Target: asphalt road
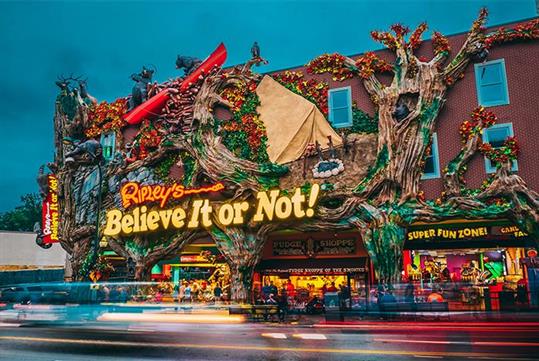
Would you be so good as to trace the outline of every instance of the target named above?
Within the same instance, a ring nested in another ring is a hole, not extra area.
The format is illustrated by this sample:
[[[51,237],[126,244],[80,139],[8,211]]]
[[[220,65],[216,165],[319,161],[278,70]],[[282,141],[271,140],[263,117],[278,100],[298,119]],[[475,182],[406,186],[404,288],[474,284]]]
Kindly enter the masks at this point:
[[[14,327],[0,323],[0,360],[65,361],[92,360],[303,360],[407,360],[430,359],[463,360],[539,360],[539,323],[499,323],[495,324],[471,323],[408,323],[366,322],[361,324],[332,326],[322,325],[308,326],[253,323],[229,324],[164,323],[112,324],[107,322],[83,326],[63,327]]]

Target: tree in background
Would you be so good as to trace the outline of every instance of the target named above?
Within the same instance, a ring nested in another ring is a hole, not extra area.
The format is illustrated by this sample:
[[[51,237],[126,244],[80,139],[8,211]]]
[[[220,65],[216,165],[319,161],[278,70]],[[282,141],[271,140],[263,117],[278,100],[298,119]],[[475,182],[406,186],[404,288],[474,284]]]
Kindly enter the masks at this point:
[[[41,209],[42,205],[40,196],[36,193],[29,193],[21,197],[22,204],[7,212],[0,213],[0,230],[15,231],[33,231],[34,223],[40,222],[41,216]]]

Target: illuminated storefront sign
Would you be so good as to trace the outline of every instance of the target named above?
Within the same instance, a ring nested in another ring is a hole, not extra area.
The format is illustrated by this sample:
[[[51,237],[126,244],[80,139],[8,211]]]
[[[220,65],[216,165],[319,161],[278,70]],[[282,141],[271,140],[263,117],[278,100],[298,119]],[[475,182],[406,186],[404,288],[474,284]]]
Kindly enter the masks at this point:
[[[424,239],[440,238],[447,239],[461,239],[483,237],[488,235],[488,231],[487,227],[468,227],[466,228],[454,229],[436,228],[432,228],[420,230],[409,231],[407,237],[409,241],[413,240]]]
[[[507,234],[511,235],[515,237],[524,237],[528,236],[528,234],[522,231],[516,226],[504,226],[506,227],[501,227],[499,228],[499,232],[502,234]]]
[[[334,267],[314,268],[292,267],[287,268],[269,268],[262,271],[265,274],[277,274],[282,273],[298,275],[316,275],[339,274],[358,273],[362,273],[367,271],[365,267]]]
[[[174,183],[171,185],[150,185],[142,186],[138,183],[134,182],[128,182],[122,186],[121,193],[123,207],[127,208],[133,205],[145,204],[155,202],[159,202],[160,207],[163,208],[169,199],[179,199],[188,195],[215,192],[223,190],[225,186],[221,183],[217,183],[211,186],[206,187],[194,188],[189,189],[180,184]]]
[[[318,255],[351,255],[356,253],[356,240],[352,238],[340,239],[312,239],[310,238],[306,240],[274,240],[272,246],[272,252],[273,256],[308,256],[310,257]]]
[[[435,227],[416,230],[409,230],[407,234],[407,240],[409,241],[434,239],[447,240],[458,240],[484,238],[520,238],[529,236],[525,232],[521,231],[517,226],[511,225],[505,226],[482,226],[458,228]]]
[[[207,258],[200,255],[192,254],[194,255],[181,255],[180,258],[180,262],[183,263],[203,263],[208,262],[208,259]]]
[[[164,207],[169,199],[178,199],[189,194],[197,194],[214,192],[224,189],[221,183],[208,187],[193,189],[186,189],[179,185],[165,186],[158,185],[146,186],[141,186],[136,183],[127,183],[121,188],[122,203],[125,207],[136,206],[128,212],[117,209],[107,211],[107,219],[104,235],[111,236],[177,229],[192,229],[212,226],[215,217],[222,226],[241,225],[247,222],[246,215],[249,211],[254,210],[254,214],[250,221],[257,223],[293,218],[300,219],[307,217],[313,217],[315,213],[314,209],[320,188],[318,184],[313,184],[308,195],[302,194],[300,188],[296,188],[291,196],[281,194],[280,190],[263,191],[257,193],[255,205],[246,201],[215,204],[208,199],[194,199],[187,208],[180,207],[164,209],[149,208],[151,203],[157,203]]]
[[[58,181],[55,175],[52,174],[47,176],[48,193],[42,204],[42,225],[43,243],[46,244],[59,242],[58,232],[59,226],[59,216],[58,193]]]

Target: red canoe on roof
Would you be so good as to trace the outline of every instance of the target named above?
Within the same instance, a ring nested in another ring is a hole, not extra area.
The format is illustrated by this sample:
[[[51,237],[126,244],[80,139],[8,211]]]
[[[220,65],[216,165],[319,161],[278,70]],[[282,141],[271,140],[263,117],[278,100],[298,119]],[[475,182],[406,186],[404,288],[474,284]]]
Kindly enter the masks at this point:
[[[227,56],[227,52],[225,47],[223,43],[221,43],[212,54],[205,59],[198,68],[197,68],[188,76],[184,80],[180,88],[183,91],[190,87],[201,75],[206,74],[215,66],[219,67],[223,65],[225,61]]]
[[[169,90],[165,89],[138,106],[128,113],[124,115],[124,119],[130,124],[139,124],[143,119],[153,117],[159,115],[169,98]],[[185,79],[180,86],[180,90],[184,91],[194,84],[198,78],[204,74],[206,74],[215,66],[219,67],[223,65],[227,56],[227,52],[223,43],[221,43],[212,54],[205,59],[198,68]]]

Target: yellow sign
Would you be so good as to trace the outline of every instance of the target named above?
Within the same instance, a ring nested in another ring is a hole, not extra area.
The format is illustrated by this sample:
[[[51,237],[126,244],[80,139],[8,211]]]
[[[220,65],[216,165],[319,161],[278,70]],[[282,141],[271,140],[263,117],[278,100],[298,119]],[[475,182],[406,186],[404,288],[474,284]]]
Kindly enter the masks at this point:
[[[169,209],[149,209],[147,205],[138,206],[126,213],[118,209],[109,210],[106,215],[107,219],[104,235],[109,236],[115,236],[121,234],[127,235],[138,233],[175,229],[209,227],[213,224],[212,216],[216,216],[219,223],[225,226],[234,225],[241,225],[246,223],[245,215],[251,208],[251,204],[245,201],[239,202],[224,203],[217,208],[207,199],[195,199],[187,209],[180,207]],[[256,196],[255,212],[252,221],[261,222],[287,219],[291,217],[298,219],[313,217],[315,213],[314,208],[320,188],[318,184],[313,184],[308,196],[302,194],[300,188],[296,188],[291,196],[285,195],[280,195],[280,190],[258,192]]]
[[[433,228],[421,230],[408,231],[407,238],[410,242],[411,240],[430,239],[434,238],[453,239],[459,239],[474,238],[488,236],[488,227],[469,227],[467,228],[455,229]]]
[[[523,237],[528,236],[528,234],[520,230],[519,227],[515,226],[506,226],[500,228],[500,233],[505,234],[510,234],[514,236],[515,237]]]

